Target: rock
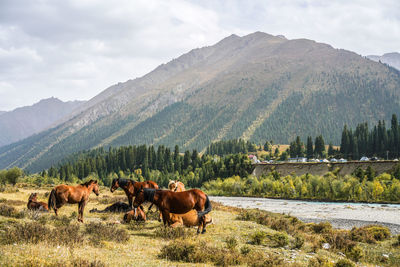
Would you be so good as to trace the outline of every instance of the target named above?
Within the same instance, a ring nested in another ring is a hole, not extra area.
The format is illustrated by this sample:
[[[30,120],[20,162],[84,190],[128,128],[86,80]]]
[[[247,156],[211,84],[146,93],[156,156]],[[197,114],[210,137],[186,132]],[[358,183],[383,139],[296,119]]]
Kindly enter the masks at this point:
[[[322,248],[327,250],[331,248],[331,245],[328,243],[323,243],[322,246]]]

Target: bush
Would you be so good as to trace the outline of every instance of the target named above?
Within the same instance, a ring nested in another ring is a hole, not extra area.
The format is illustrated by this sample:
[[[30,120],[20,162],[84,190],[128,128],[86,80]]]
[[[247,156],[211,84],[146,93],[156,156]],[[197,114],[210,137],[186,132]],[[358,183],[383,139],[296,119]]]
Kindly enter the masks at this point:
[[[57,226],[65,226],[69,225],[72,219],[71,217],[65,216],[67,215],[57,216],[54,215],[49,219],[52,220],[54,225]]]
[[[323,235],[324,241],[330,244],[332,249],[344,251],[344,252],[349,251],[355,246],[355,242],[351,240],[351,239],[347,230],[334,230],[329,233],[327,233]]]
[[[311,223],[313,224],[310,224],[311,227],[315,234],[316,233],[329,233],[332,229],[332,225],[328,222],[321,222],[317,224]]]
[[[85,234],[90,235],[89,240],[92,244],[96,245],[100,245],[102,241],[106,241],[125,242],[129,240],[129,235],[127,231],[125,229],[119,228],[114,224],[110,224],[96,223],[92,222],[86,225],[85,226]]]
[[[353,246],[348,252],[347,250],[346,256],[352,260],[356,262],[358,262],[364,255],[363,250],[358,246]]]
[[[288,245],[289,241],[288,235],[284,233],[280,232],[278,232],[271,235],[268,235],[269,240],[272,247],[283,247]]]
[[[79,243],[83,243],[84,237],[80,231],[80,226],[78,225],[66,225],[68,226],[63,226],[56,228],[52,230],[50,235],[49,236],[49,241],[50,239],[52,243],[59,245],[75,245]]]
[[[183,227],[174,227],[176,228],[170,227],[160,227],[155,231],[155,235],[156,237],[160,237],[165,239],[169,239],[186,238],[192,236],[193,236],[193,232]]]
[[[295,238],[295,239],[292,245],[292,248],[297,249],[303,248],[302,247],[304,244],[304,237],[300,235],[296,235]]]
[[[251,239],[251,243],[257,245],[261,245],[266,237],[266,233],[262,231],[258,231],[254,232],[250,237]]]
[[[246,255],[250,253],[251,252],[251,248],[248,246],[246,245],[242,247],[241,248],[240,250],[241,254]]]
[[[353,262],[347,259],[340,259],[340,260],[336,262],[334,266],[337,267],[353,267],[355,266]]]
[[[194,252],[196,248],[196,246],[192,243],[185,241],[175,241],[163,247],[159,255],[160,258],[167,259],[174,261],[193,262],[192,255]]]
[[[25,242],[26,243],[33,243],[35,244],[46,239],[47,239],[49,233],[49,229],[41,224],[36,222],[29,223],[18,223],[13,225],[3,232],[1,236],[1,243],[6,244],[21,243]]]
[[[26,215],[26,211],[23,211],[25,210],[19,212],[13,207],[5,204],[1,204],[0,207],[0,214],[1,216],[17,218],[20,219],[25,217]]]
[[[382,241],[388,239],[391,235],[390,230],[386,227],[378,225],[368,225],[358,228],[354,227],[350,232],[351,238],[352,240],[360,242],[369,243],[376,243],[376,241]]]
[[[236,238],[234,237],[230,237],[225,240],[227,248],[231,250],[235,250],[238,244],[238,242]]]

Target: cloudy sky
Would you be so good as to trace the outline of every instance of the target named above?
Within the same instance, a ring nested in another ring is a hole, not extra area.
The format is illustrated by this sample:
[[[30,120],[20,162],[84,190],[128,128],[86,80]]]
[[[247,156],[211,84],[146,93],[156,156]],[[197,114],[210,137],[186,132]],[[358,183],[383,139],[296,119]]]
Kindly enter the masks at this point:
[[[194,48],[210,45],[233,33],[242,36],[257,30],[276,35],[281,34],[290,39],[306,38],[330,44],[335,47],[348,49],[363,55],[400,51],[400,0],[361,0],[357,1],[337,0],[326,1],[270,0],[240,1],[194,0],[190,1],[176,0],[167,1],[145,0],[70,0],[0,0],[0,110],[11,110],[20,106],[33,104],[41,99],[53,96],[62,100],[89,99],[113,84],[144,75],[160,64],[165,63]]]

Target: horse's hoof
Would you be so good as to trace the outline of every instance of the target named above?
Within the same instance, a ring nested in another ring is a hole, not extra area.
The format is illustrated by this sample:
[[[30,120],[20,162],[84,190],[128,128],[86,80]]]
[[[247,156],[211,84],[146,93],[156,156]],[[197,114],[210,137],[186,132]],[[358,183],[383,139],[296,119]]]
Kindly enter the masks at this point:
[[[206,230],[204,228],[203,231],[200,233],[202,234],[206,233]]]

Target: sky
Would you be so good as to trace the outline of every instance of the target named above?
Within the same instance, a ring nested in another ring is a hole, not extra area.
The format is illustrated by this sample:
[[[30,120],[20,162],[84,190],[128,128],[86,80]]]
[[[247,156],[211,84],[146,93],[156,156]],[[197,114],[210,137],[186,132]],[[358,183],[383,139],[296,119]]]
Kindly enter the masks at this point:
[[[352,0],[309,1],[291,0],[247,0],[194,0],[190,1],[178,0],[165,1],[161,0],[48,0],[0,0],[0,111],[8,111],[21,106],[30,105],[44,98],[56,97],[64,101],[75,100],[88,100],[113,84],[142,76],[157,67],[195,48],[212,45],[227,36],[234,34],[242,36],[256,31],[260,31],[275,35],[284,35],[287,39],[306,38],[329,44],[334,47],[350,50],[362,55],[374,54],[379,55],[389,52],[400,52],[400,0]]]

